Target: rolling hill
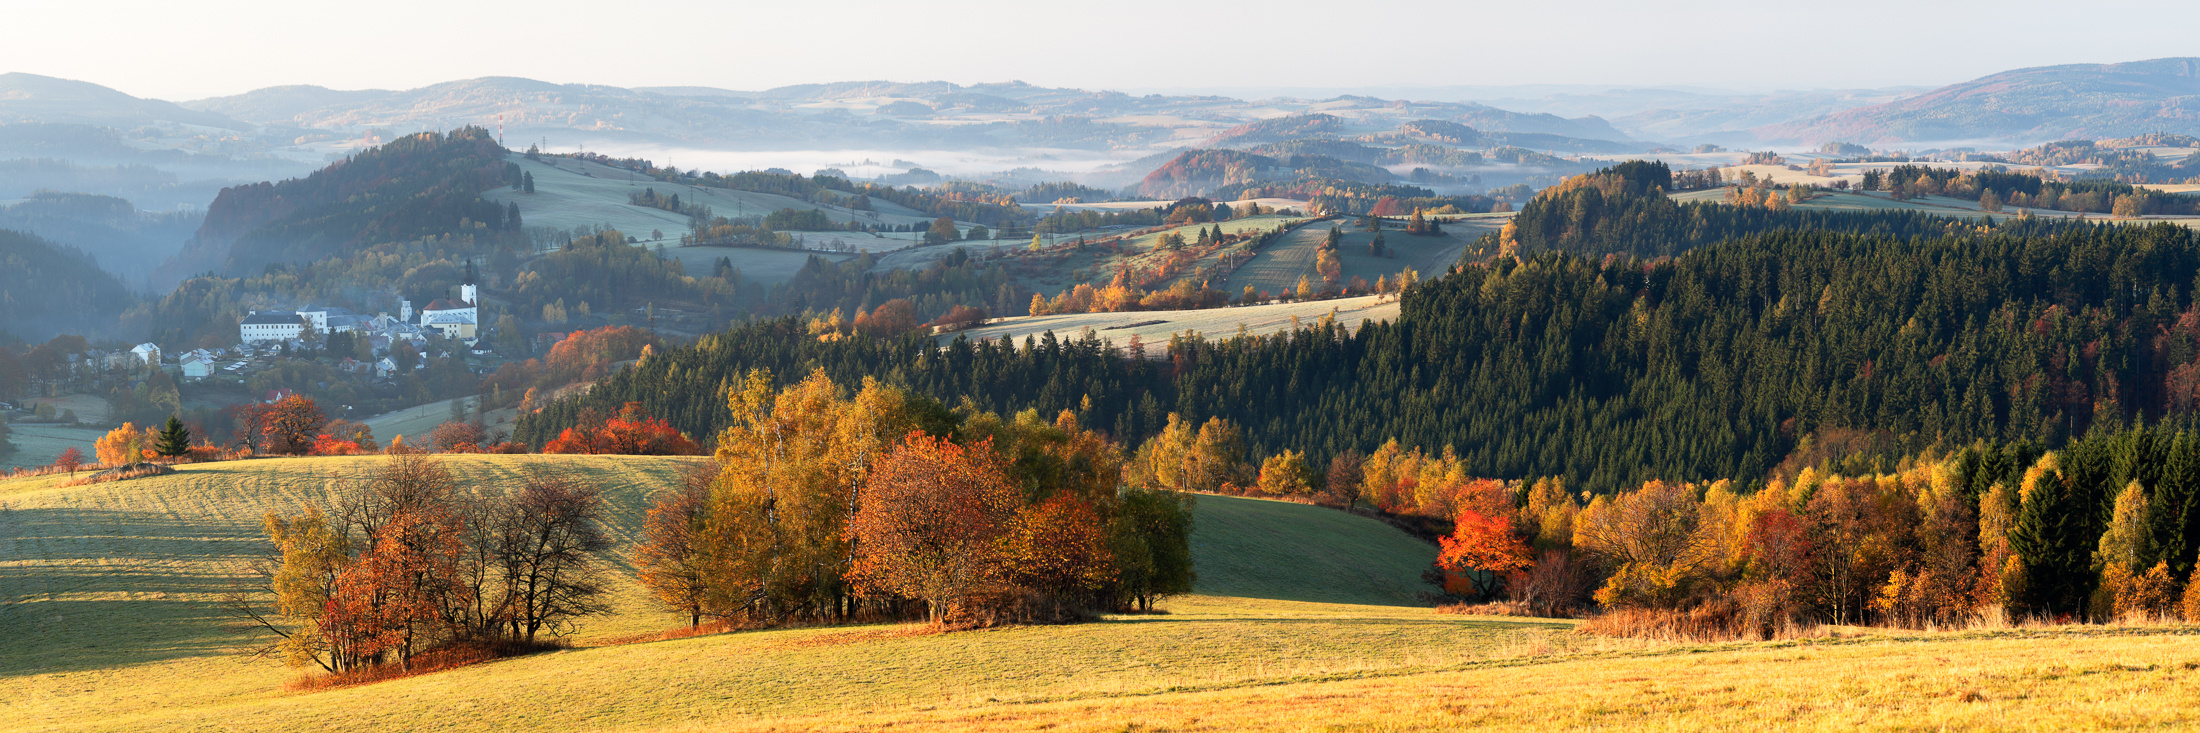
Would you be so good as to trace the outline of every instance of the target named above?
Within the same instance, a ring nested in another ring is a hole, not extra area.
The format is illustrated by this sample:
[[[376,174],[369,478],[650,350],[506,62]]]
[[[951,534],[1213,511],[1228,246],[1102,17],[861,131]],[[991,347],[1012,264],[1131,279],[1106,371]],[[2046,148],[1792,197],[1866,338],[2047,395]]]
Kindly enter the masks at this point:
[[[1080,699],[1287,681],[1308,673],[1360,670],[1391,674],[1481,658],[1526,630],[1544,635],[1564,623],[1432,616],[1417,598],[1419,573],[1434,557],[1434,547],[1372,520],[1312,506],[1226,497],[1199,497],[1194,542],[1199,594],[1168,603],[1169,615],[1116,617],[1101,623],[926,636],[889,626],[788,629],[619,646],[606,642],[682,623],[648,605],[624,559],[649,494],[672,484],[687,458],[454,455],[447,462],[469,487],[507,488],[525,471],[548,470],[607,487],[616,505],[611,531],[618,541],[616,612],[584,622],[579,649],[412,679],[302,696],[279,689],[292,674],[275,661],[234,657],[242,642],[220,611],[220,598],[263,547],[260,516],[328,501],[332,491],[381,459],[371,457],[261,460],[184,466],[174,475],[69,489],[54,488],[57,478],[0,480],[0,680],[0,728],[15,730],[173,730],[218,725],[244,731],[359,724],[387,730],[430,729],[463,720],[463,727],[526,730],[660,726],[703,719],[735,723],[811,711],[823,701],[853,710],[899,708],[916,702]],[[553,692],[577,684],[595,691],[584,699]]]
[[[1874,144],[1974,141],[2034,142],[2075,138],[2117,138],[2156,132],[2200,134],[2200,58],[2186,57],[2111,64],[2077,64],[2018,69],[1944,87],[1899,100],[1845,110],[1822,116],[1755,128],[1752,132],[1762,141],[1811,144],[1837,140]]]

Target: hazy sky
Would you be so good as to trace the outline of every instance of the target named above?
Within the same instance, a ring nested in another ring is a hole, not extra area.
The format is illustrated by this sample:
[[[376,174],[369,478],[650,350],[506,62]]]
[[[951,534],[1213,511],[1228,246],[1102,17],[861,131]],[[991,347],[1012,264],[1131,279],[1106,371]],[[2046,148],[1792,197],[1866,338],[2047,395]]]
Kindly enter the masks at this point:
[[[9,38],[0,47],[0,69],[92,81],[136,95],[176,100],[231,94],[279,84],[313,84],[343,89],[416,87],[441,81],[495,75],[624,86],[693,85],[746,89],[837,80],[1025,81],[1040,85],[1103,88],[1308,87],[1552,84],[1679,85],[1756,89],[1946,84],[2016,67],[2200,55],[2190,31],[2200,25],[2200,2],[1930,0],[1811,2],[1698,0],[1447,2],[1416,0],[1265,0],[1222,3],[1152,0],[1066,2],[813,0],[760,3],[699,0],[369,1],[269,0],[34,2],[8,9]]]

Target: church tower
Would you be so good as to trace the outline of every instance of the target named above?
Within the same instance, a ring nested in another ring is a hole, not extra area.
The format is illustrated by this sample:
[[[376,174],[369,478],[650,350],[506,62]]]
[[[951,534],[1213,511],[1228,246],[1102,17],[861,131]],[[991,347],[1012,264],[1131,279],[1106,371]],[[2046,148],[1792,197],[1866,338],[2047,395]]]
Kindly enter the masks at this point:
[[[478,306],[475,272],[472,262],[468,260],[465,274],[460,291],[460,298],[463,306]]]

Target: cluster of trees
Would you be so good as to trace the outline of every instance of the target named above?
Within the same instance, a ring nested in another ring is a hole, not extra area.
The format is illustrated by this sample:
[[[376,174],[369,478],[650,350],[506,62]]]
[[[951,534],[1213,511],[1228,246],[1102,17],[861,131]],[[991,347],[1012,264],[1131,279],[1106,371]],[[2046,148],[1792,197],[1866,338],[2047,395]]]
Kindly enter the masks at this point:
[[[1555,250],[1591,256],[1623,254],[1645,257],[1671,256],[1717,241],[1780,229],[1836,232],[1901,237],[1973,233],[1980,224],[1912,211],[1860,211],[1774,210],[1703,203],[1677,203],[1663,193],[1672,189],[1672,172],[1664,163],[1633,161],[1568,179],[1524,204],[1501,233],[1490,235],[1482,247],[1503,253],[1526,254]],[[2007,223],[2028,233],[2046,233],[2056,225],[2046,222]]]
[[[1015,199],[1026,204],[1070,203],[1102,203],[1116,200],[1116,194],[1112,191],[1084,186],[1079,183],[1066,182],[1044,182],[1033,185],[1014,195]]]
[[[627,403],[617,415],[606,418],[583,415],[580,425],[563,430],[558,437],[545,443],[542,452],[548,454],[673,455],[695,455],[702,452],[695,442],[660,418],[654,418],[642,413],[637,403]]]
[[[508,362],[481,382],[479,390],[488,409],[516,405],[524,409],[533,409],[536,394],[579,382],[593,382],[610,373],[611,364],[641,358],[646,351],[665,345],[659,337],[641,328],[629,326],[607,326],[573,332],[555,344],[540,358]]]
[[[625,235],[613,229],[579,238],[527,264],[502,295],[524,314],[571,299],[610,306],[646,298],[656,303],[689,303],[705,310],[734,306],[741,285],[718,277],[695,277],[687,275],[681,261],[650,249],[629,244]]]
[[[666,196],[659,196],[652,187],[645,187],[643,192],[629,195],[630,204],[659,209],[686,216],[693,220],[707,220],[712,218],[712,211],[709,206],[698,202],[690,201],[683,203],[677,193]]]
[[[259,588],[229,597],[230,611],[278,639],[262,653],[281,657],[292,666],[316,666],[336,674],[393,661],[407,669],[422,654],[459,645],[524,648],[571,632],[577,620],[605,610],[602,554],[611,544],[605,532],[606,506],[597,487],[544,473],[528,476],[517,489],[503,496],[461,489],[457,477],[431,457],[401,452],[345,489],[329,513],[315,507],[298,516],[267,515],[264,524],[277,554],[262,565]]]
[[[825,313],[836,310],[846,313],[871,311],[892,300],[907,300],[913,307],[915,321],[936,319],[958,307],[982,308],[996,314],[1020,314],[1032,292],[1022,287],[1000,262],[973,257],[966,249],[959,248],[919,268],[895,268],[881,272],[872,270],[878,260],[868,253],[840,263],[813,256],[786,282],[773,288],[755,312],[769,316]]]
[[[2191,197],[2159,192],[2108,179],[2057,180],[2040,171],[2019,174],[1996,168],[1974,172],[1906,165],[1884,172],[1868,171],[1862,181],[1864,190],[1889,190],[1897,199],[1931,195],[1978,201],[1986,211],[1999,211],[2009,207],[2109,213],[2119,218],[2134,218],[2145,215],[2192,215],[2200,212],[2200,204]]]
[[[1117,610],[1190,589],[1189,501],[1171,491],[1124,485],[1124,460],[1117,446],[1065,413],[1051,423],[1028,411],[1008,420],[967,407],[954,411],[867,379],[856,393],[846,395],[821,371],[783,389],[764,371],[749,372],[729,398],[729,424],[717,437],[714,464],[652,507],[639,556],[643,581],[661,602],[699,622],[703,617],[761,623],[920,615],[953,623],[1071,619],[1088,610]]]
[[[1797,624],[1959,625],[1986,617],[2105,621],[2135,618],[2200,618],[2200,584],[2191,583],[2200,529],[2200,441],[2188,428],[2158,424],[2148,427],[2105,427],[2052,452],[2027,442],[1999,445],[1982,442],[1958,450],[1909,456],[1890,470],[1849,475],[1812,467],[1746,491],[1734,482],[1687,483],[1655,481],[1581,503],[1556,479],[1497,485],[1481,499],[1457,506],[1455,528],[1444,541],[1443,564],[1479,596],[1502,591],[1533,608],[1554,611],[1586,605],[1684,613],[1691,623],[1738,635],[1760,637]]]

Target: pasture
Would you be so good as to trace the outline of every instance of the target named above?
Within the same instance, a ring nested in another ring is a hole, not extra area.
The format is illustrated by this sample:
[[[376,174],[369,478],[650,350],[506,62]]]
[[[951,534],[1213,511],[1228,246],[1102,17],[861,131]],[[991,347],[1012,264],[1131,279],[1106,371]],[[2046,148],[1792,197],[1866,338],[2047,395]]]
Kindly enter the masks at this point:
[[[1250,335],[1270,335],[1313,324],[1334,312],[1339,323],[1356,330],[1364,320],[1389,321],[1397,316],[1399,305],[1393,296],[1370,296],[1177,311],[1141,311],[1013,317],[992,321],[983,326],[937,337],[944,344],[959,336],[975,339],[997,339],[1005,335],[1017,342],[1051,331],[1060,339],[1078,339],[1086,328],[1120,348],[1126,348],[1133,334],[1139,337],[1150,357],[1166,355],[1169,338],[1178,333],[1195,333],[1208,338],[1227,338],[1238,334],[1241,326]]]
[[[613,498],[615,613],[585,622],[574,648],[404,679],[316,692],[284,691],[295,671],[237,653],[251,642],[223,612],[221,598],[265,550],[258,517],[322,502],[381,458],[274,459],[184,466],[175,475],[63,489],[55,478],[0,480],[0,730],[32,731],[299,730],[1035,730],[1078,731],[1710,729],[2010,728],[2185,727],[2200,723],[2200,639],[2190,627],[2097,627],[1930,633],[1858,630],[1830,637],[1759,643],[1689,644],[1591,637],[1572,632],[1573,621],[1436,614],[1419,601],[1418,571],[1434,558],[1434,547],[1372,520],[1296,503],[1198,496],[1193,542],[1199,594],[1167,601],[1164,614],[1111,616],[1095,623],[938,634],[910,624],[782,629],[641,642],[620,639],[680,625],[641,596],[625,557],[647,498],[696,458],[453,455],[445,460],[469,488],[497,492],[530,471],[556,472],[605,487]]]

